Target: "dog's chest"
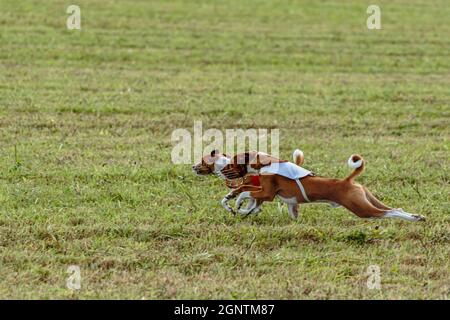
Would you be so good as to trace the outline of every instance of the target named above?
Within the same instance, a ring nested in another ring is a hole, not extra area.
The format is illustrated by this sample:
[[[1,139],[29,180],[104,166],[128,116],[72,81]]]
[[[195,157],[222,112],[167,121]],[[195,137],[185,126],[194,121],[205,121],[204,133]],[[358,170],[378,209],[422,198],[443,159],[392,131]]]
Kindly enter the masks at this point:
[[[284,203],[289,204],[297,204],[298,202],[297,198],[296,197],[286,198],[279,195],[278,196]]]

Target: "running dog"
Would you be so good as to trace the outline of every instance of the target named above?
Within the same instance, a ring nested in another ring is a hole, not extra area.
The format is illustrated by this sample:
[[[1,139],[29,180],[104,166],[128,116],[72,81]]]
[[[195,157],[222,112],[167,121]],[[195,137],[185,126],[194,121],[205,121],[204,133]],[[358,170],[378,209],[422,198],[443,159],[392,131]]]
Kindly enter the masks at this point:
[[[252,152],[235,155],[232,159],[219,151],[215,150],[204,156],[199,163],[193,166],[194,172],[198,175],[204,175],[215,174],[227,179],[246,176],[248,174],[257,174],[259,178],[259,185],[243,184],[231,191],[222,201],[222,205],[229,211],[233,212],[227,201],[245,193],[238,200],[238,204],[245,197],[249,196],[256,200],[256,204],[246,210],[248,214],[257,212],[264,201],[273,201],[276,195],[284,202],[288,204],[289,215],[295,220],[298,216],[298,205],[302,203],[326,202],[334,206],[342,206],[362,218],[398,218],[410,221],[424,221],[425,217],[415,214],[407,213],[401,209],[388,207],[379,200],[365,187],[355,182],[355,178],[363,172],[365,165],[364,159],[358,155],[352,155],[348,161],[348,165],[355,170],[347,177],[343,179],[338,179],[321,177],[293,163],[278,159],[262,152]],[[295,150],[294,155],[294,161],[298,157],[304,158],[300,150]]]

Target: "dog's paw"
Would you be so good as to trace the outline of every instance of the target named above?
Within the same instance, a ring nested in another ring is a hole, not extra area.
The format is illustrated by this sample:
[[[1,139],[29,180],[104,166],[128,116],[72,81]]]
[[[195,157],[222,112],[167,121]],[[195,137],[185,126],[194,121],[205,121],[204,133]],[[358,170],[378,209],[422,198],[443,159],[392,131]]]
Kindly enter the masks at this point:
[[[256,214],[260,212],[262,210],[261,207],[257,206],[256,205],[256,201],[252,206],[247,208],[248,209],[241,209],[237,211],[241,214],[241,215],[245,217],[252,214]]]
[[[250,207],[252,208],[242,209],[242,208],[238,210],[238,213],[241,215],[246,216],[253,213],[253,212],[255,208],[254,207]]]
[[[416,220],[414,221],[426,221],[426,218],[424,216],[417,214],[413,214],[405,212],[402,208],[397,208],[396,210],[400,211],[400,212],[408,214],[414,219]]]
[[[426,218],[424,216],[416,214],[412,214],[412,215],[416,220],[417,221],[426,221]]]
[[[228,200],[227,198],[223,198],[221,202],[222,205],[225,209],[226,210],[234,215],[237,213],[233,210],[233,208],[228,204]]]

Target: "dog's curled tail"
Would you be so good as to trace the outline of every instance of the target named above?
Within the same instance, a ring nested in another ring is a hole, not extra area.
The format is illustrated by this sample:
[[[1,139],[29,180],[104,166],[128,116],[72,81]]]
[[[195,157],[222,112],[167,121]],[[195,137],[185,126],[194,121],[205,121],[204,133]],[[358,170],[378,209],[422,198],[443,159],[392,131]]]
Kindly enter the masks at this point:
[[[344,180],[351,182],[364,171],[365,162],[363,158],[359,155],[352,155],[348,160],[348,164],[351,168],[356,169]]]
[[[295,149],[293,153],[293,160],[296,165],[301,166],[304,160],[304,156],[303,152],[299,149]]]

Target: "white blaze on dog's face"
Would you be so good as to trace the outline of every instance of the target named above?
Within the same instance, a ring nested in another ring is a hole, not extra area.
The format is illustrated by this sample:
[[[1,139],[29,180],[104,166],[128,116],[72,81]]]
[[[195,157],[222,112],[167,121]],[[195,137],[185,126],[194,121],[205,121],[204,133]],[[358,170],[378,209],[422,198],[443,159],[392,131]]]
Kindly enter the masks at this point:
[[[226,155],[221,153],[217,150],[213,150],[210,154],[203,156],[200,162],[192,167],[193,171],[198,175],[207,175],[219,172],[223,168],[230,163],[230,159]]]

